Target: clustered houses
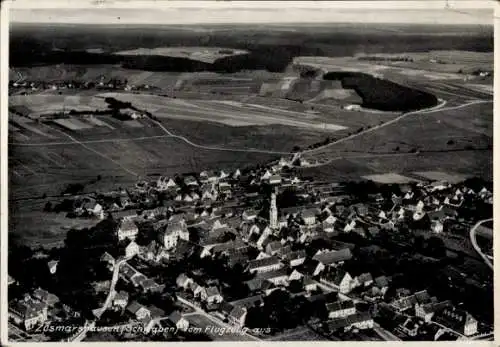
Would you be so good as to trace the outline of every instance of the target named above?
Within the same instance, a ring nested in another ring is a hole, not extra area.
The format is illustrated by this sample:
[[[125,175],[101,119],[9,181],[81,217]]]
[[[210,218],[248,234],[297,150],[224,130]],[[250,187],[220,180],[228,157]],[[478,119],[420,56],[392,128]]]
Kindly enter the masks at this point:
[[[387,301],[387,309],[406,317],[400,328],[408,334],[419,333],[413,326],[413,320],[419,319],[427,323],[438,322],[467,336],[475,334],[474,318],[456,309],[450,301],[428,296],[425,291],[402,294],[389,302],[388,293],[394,289],[391,276],[383,272],[371,273],[362,268],[352,272],[348,265],[356,260],[356,245],[340,241],[342,236],[371,240],[382,232],[396,234],[403,225],[418,223],[420,229],[432,234],[447,233],[449,224],[458,222],[458,209],[478,202],[491,203],[491,194],[485,187],[477,192],[462,185],[451,185],[444,182],[418,183],[400,190],[404,193],[388,195],[376,194],[361,202],[348,193],[345,185],[302,180],[283,170],[289,163],[282,158],[277,165],[248,170],[222,171],[206,171],[173,177],[160,177],[152,182],[140,181],[132,188],[97,197],[79,208],[94,214],[109,214],[117,223],[116,238],[124,247],[124,258],[138,257],[146,264],[175,261],[184,247],[194,250],[201,260],[224,259],[229,267],[239,267],[250,278],[242,283],[247,290],[246,297],[236,299],[227,294],[228,283],[189,271],[176,277],[177,290],[194,303],[236,326],[244,327],[249,307],[264,306],[265,298],[275,291],[287,291],[295,296],[302,296],[310,303],[322,303],[328,314],[327,326],[329,331],[373,328],[372,310],[358,308],[354,302],[361,301],[373,306]],[[126,311],[150,328],[158,322],[158,312],[135,301],[129,302],[128,291],[120,291],[114,294],[112,304],[115,309]],[[133,291],[143,293],[162,292],[164,288],[126,262],[121,265],[119,276]],[[179,329],[187,329],[189,323],[178,311],[168,315],[168,322]],[[284,209],[278,205],[279,198],[286,190],[293,191],[297,201]],[[138,246],[144,227],[152,238],[147,245]],[[112,270],[116,261],[108,252],[102,258]]]
[[[59,318],[52,314],[52,310],[59,304],[59,298],[53,294],[46,291],[40,288],[37,288],[29,294],[24,295],[23,299],[15,299],[8,303],[8,316],[10,321],[26,331],[31,331],[51,320],[57,321]]]

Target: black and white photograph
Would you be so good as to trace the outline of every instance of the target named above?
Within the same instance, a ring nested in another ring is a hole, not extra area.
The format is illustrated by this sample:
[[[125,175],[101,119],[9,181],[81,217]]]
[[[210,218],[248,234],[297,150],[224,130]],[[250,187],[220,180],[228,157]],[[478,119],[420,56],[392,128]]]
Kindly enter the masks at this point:
[[[2,2],[6,35],[2,115],[2,158],[6,164],[2,189],[2,264],[2,344],[61,342],[211,342],[243,341],[257,344],[288,341],[372,342],[397,341],[494,341],[493,219],[493,88],[495,0],[351,1],[273,1],[19,0]]]

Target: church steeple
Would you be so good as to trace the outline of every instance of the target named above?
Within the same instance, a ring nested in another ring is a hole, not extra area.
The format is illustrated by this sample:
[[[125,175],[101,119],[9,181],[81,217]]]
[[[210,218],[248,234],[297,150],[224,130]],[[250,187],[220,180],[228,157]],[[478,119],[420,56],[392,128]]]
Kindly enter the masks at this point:
[[[276,201],[277,189],[276,187],[275,190],[271,193],[270,212],[269,221],[271,230],[272,229],[278,229],[278,213]]]

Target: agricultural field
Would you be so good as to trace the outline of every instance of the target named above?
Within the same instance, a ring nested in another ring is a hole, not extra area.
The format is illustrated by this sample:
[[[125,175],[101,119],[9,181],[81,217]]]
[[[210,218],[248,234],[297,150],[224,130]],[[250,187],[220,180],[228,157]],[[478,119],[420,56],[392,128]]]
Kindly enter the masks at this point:
[[[143,48],[139,48],[132,50],[114,52],[113,54],[121,56],[160,56],[178,58],[184,58],[209,63],[213,63],[215,60],[232,56],[248,54],[248,51],[242,50],[236,50],[224,48],[210,47],[159,47],[151,49]]]
[[[386,173],[384,174],[378,174],[362,176],[365,179],[373,181],[377,183],[386,184],[404,184],[414,182],[418,180],[395,173]]]
[[[397,155],[410,154],[418,152],[436,152],[449,153],[466,150],[486,150],[492,148],[493,128],[493,112],[491,103],[482,103],[460,108],[443,109],[421,114],[412,114],[398,121],[370,132],[362,133],[358,136],[352,137],[342,142],[333,144],[304,154],[304,158],[311,162],[321,158],[333,158],[337,156],[357,156],[362,155],[366,157],[382,155]]]
[[[466,151],[454,152],[409,154],[378,156],[374,155],[368,156],[345,158],[334,160],[324,165],[313,167],[305,167],[300,169],[302,176],[308,177],[312,177],[316,179],[337,181],[350,180],[360,180],[362,176],[377,174],[384,174],[390,172],[412,177],[418,180],[420,176],[414,176],[414,172],[418,171],[437,170],[455,175],[470,176],[477,176],[487,180],[493,180],[493,157],[491,149],[486,151]]]

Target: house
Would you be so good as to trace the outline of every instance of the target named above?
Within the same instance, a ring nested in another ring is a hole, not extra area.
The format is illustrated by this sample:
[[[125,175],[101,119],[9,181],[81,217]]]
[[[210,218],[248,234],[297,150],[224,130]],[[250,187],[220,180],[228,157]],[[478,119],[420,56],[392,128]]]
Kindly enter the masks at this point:
[[[46,304],[50,294],[49,292],[43,289],[39,288],[38,288],[34,290],[31,296],[35,299],[45,304]]]
[[[230,324],[240,328],[244,327],[247,314],[247,310],[245,307],[235,306],[229,314],[228,319]]]
[[[206,288],[203,286],[196,284],[198,283],[193,282],[190,289],[191,289],[195,298],[199,298],[203,301],[206,300],[207,296]]]
[[[289,275],[288,280],[290,282],[296,280],[301,280],[304,276],[304,275],[295,269],[294,269],[292,273]]]
[[[130,242],[125,248],[125,257],[127,258],[131,258],[138,254],[139,252],[139,248],[138,244],[134,241],[130,241]]]
[[[323,221],[322,224],[322,228],[324,232],[329,233],[333,233],[335,230],[335,224],[327,221]]]
[[[478,330],[478,321],[467,312],[463,310],[455,308],[454,306],[450,306],[445,308],[440,312],[435,315],[434,321],[441,324],[450,329],[466,336],[470,336],[476,334]]]
[[[274,241],[269,243],[268,243],[265,248],[265,252],[270,255],[275,255],[283,246],[281,242],[279,241]]]
[[[219,184],[219,191],[222,196],[224,196],[228,199],[230,199],[232,196],[232,191],[231,186],[229,183],[223,182]]]
[[[288,221],[286,217],[287,216],[281,216],[278,221],[278,228],[280,229],[288,227]]]
[[[215,303],[219,303],[223,301],[223,298],[220,293],[217,287],[213,286],[212,287],[208,287],[206,290],[206,297],[205,301],[209,304]]]
[[[301,212],[301,217],[305,225],[312,225],[316,223],[316,210],[314,209],[308,209]]]
[[[297,251],[287,253],[282,256],[283,260],[289,263],[290,267],[294,267],[302,265],[304,263],[306,256],[306,251],[302,249]]]
[[[303,285],[305,290],[309,292],[314,291],[316,290],[318,286],[317,282],[313,280],[310,276],[305,276],[303,280]]]
[[[417,336],[420,325],[415,321],[414,317],[407,317],[403,316],[395,321],[399,322],[397,329],[409,336],[413,337]]]
[[[374,324],[373,319],[367,312],[360,312],[348,316],[334,319],[327,322],[328,330],[332,332],[341,330],[345,331],[349,330],[353,328],[362,329],[369,329],[373,328]]]
[[[380,292],[382,296],[385,295],[385,294],[389,287],[389,279],[385,276],[379,276],[374,279],[375,285],[380,291]]]
[[[276,270],[271,271],[258,273],[256,276],[256,279],[259,279],[264,281],[268,281],[276,285],[287,285],[288,276],[285,268],[281,268]]]
[[[426,322],[430,322],[435,313],[438,312],[442,311],[444,308],[452,306],[452,305],[451,301],[447,300],[446,301],[438,302],[432,302],[424,304],[415,303],[415,316],[421,318]]]
[[[365,287],[366,287],[370,286],[373,282],[373,278],[371,274],[372,273],[364,273],[354,278],[353,282],[353,286],[356,287],[360,286]]]
[[[270,179],[272,175],[270,171],[268,170],[266,170],[264,174],[261,176],[261,180],[264,181],[268,180]]]
[[[157,283],[152,279],[146,278],[139,283],[139,285],[141,288],[143,293],[158,292],[160,292],[164,287],[164,285],[161,285]]]
[[[340,293],[345,294],[349,293],[351,289],[351,283],[353,279],[349,273],[344,270],[340,270],[335,272],[334,276],[330,275],[324,276],[319,280],[322,282],[332,286],[337,289],[338,289]]]
[[[242,216],[243,220],[247,221],[251,221],[255,219],[257,216],[257,212],[254,210],[248,210],[244,211]]]
[[[259,237],[255,243],[255,244],[259,250],[263,250],[265,245],[267,245],[268,239],[269,241],[269,237],[272,233],[272,230],[268,227],[270,226],[266,226],[262,233]]]
[[[115,295],[112,302],[112,305],[121,309],[122,309],[126,308],[129,299],[129,295],[127,292],[123,291],[120,291],[115,294]]]
[[[329,319],[333,319],[343,317],[345,317],[356,313],[356,309],[353,301],[351,300],[346,300],[344,301],[339,301],[332,303],[327,304],[326,306],[328,313],[328,315]]]
[[[147,308],[136,301],[132,301],[127,307],[126,310],[129,314],[133,315],[136,319],[141,320],[145,318],[146,317],[151,315],[151,313],[148,308]]]
[[[185,222],[170,222],[167,226],[163,231],[159,233],[159,240],[164,247],[168,250],[176,247],[179,239],[189,240],[189,232],[187,226]]]
[[[343,231],[347,233],[353,231],[355,229],[356,225],[356,221],[353,219],[351,220],[345,224]]]
[[[168,316],[168,320],[178,329],[182,331],[186,331],[189,327],[189,321],[184,318],[179,311],[174,311]]]
[[[169,259],[170,255],[167,251],[160,243],[155,240],[151,241],[148,246],[140,247],[140,250],[138,255],[143,259],[149,261],[158,262],[162,260],[163,259]]]
[[[253,260],[248,262],[247,267],[248,271],[252,273],[259,273],[271,271],[280,269],[284,266],[283,263],[281,263],[280,259],[275,256],[271,256],[271,257]]]
[[[190,175],[185,177],[184,178],[184,184],[189,187],[194,187],[198,186],[198,183],[195,177]]]
[[[352,254],[350,248],[343,248],[345,249],[324,252],[317,254],[313,256],[313,260],[316,260],[325,267],[332,266],[336,266],[343,263],[343,262],[352,258]]]
[[[181,288],[185,290],[188,289],[193,282],[194,281],[183,273],[179,275],[176,280],[177,287]]]
[[[280,175],[271,175],[271,177],[269,179],[269,184],[273,185],[277,185],[281,184],[282,180]]]
[[[431,230],[435,233],[442,233],[444,229],[444,227],[443,223],[438,220],[434,220],[432,221],[431,222]]]
[[[219,176],[219,180],[220,179],[222,180],[227,178],[231,176],[230,175],[222,170],[221,171]]]
[[[352,205],[353,208],[356,213],[360,216],[365,216],[368,212],[368,208],[365,204],[361,203],[357,203],[357,204]]]
[[[120,222],[117,232],[119,242],[120,241],[126,239],[135,240],[136,237],[138,233],[138,228],[135,223],[131,220],[127,218],[123,218]]]
[[[57,270],[57,266],[59,262],[60,261],[53,260],[51,261],[49,261],[47,265],[48,265],[49,272],[52,274],[55,274]]]
[[[44,324],[47,319],[47,305],[43,303],[34,300],[30,298],[26,298],[23,300],[16,300],[10,303],[8,311],[9,315],[9,319],[13,321],[16,325],[20,326],[27,331],[29,331],[40,325]]]
[[[264,302],[264,299],[262,295],[254,295],[248,297],[231,302],[231,305],[233,305],[233,307],[241,307],[248,308],[258,306],[262,306]]]

